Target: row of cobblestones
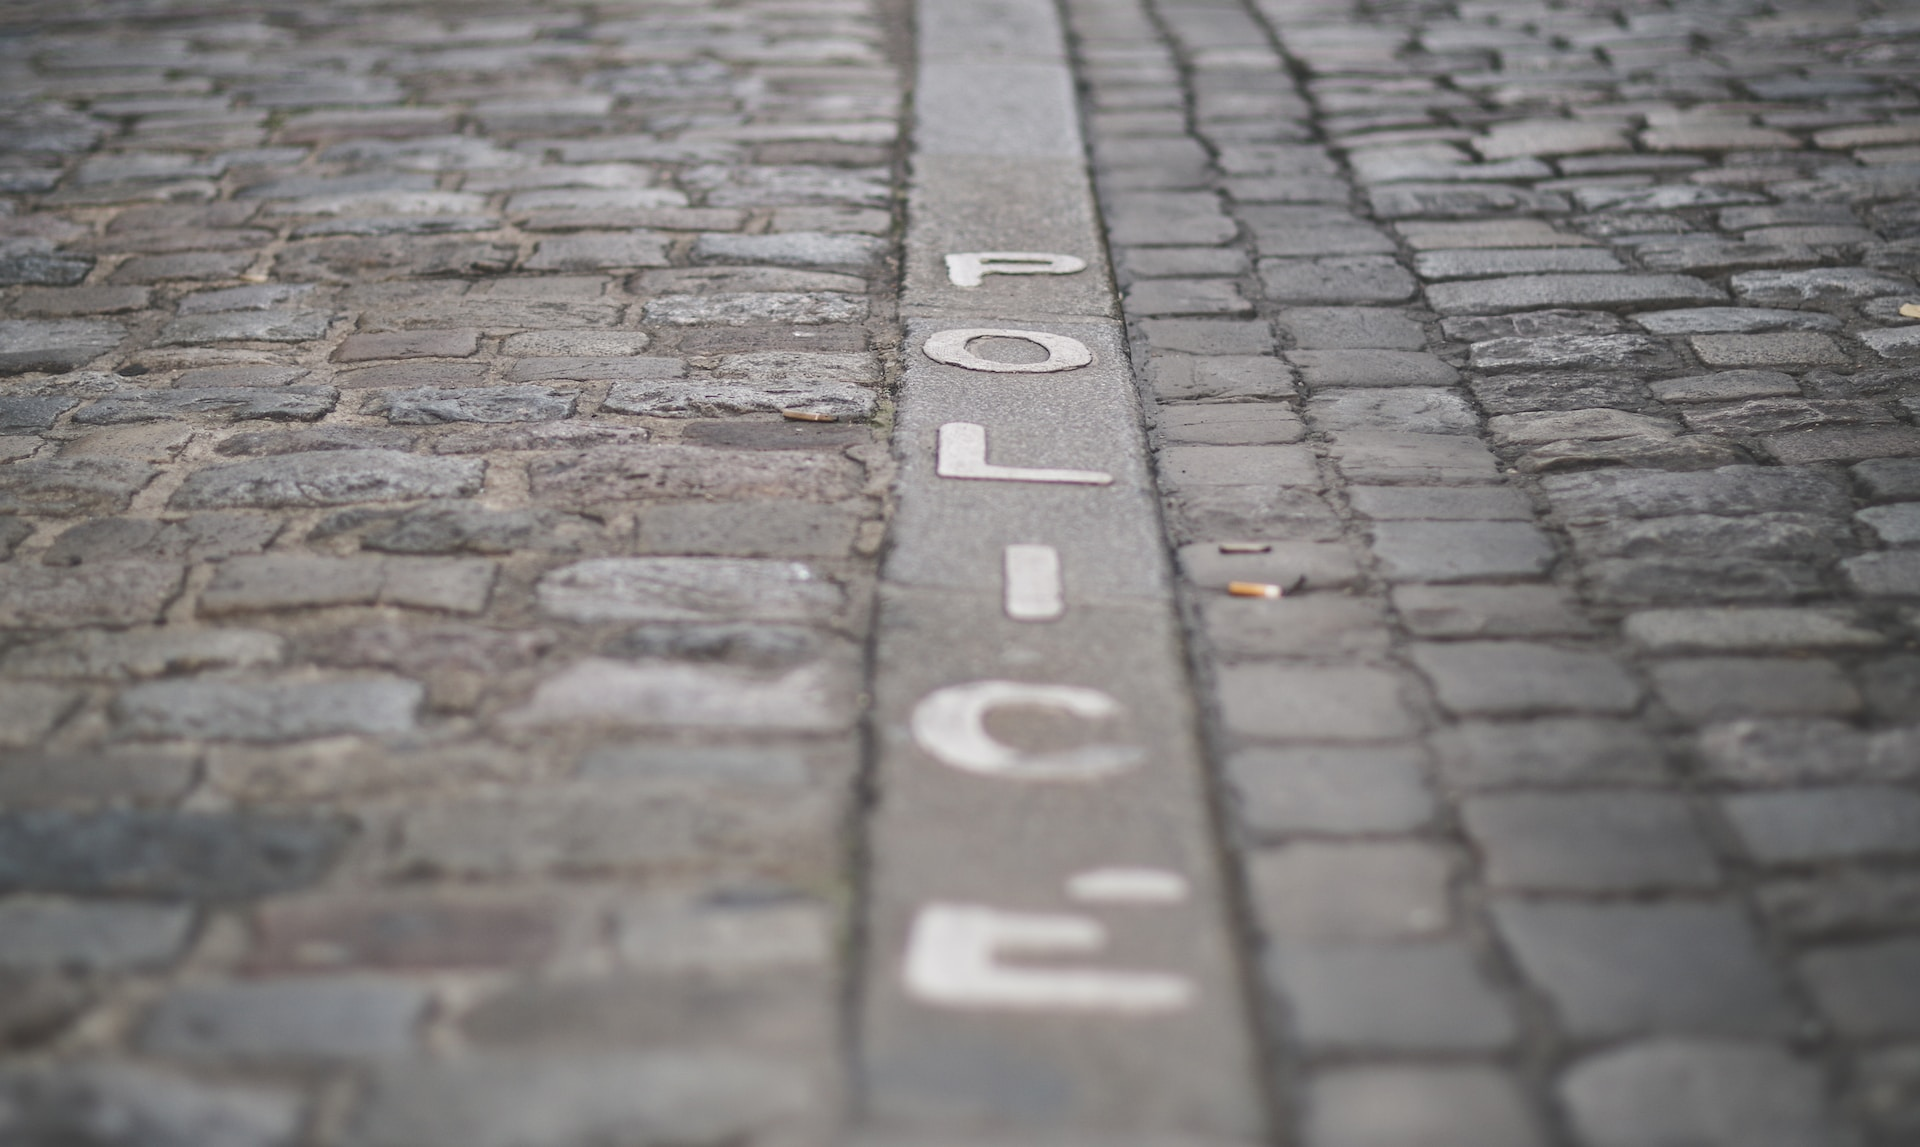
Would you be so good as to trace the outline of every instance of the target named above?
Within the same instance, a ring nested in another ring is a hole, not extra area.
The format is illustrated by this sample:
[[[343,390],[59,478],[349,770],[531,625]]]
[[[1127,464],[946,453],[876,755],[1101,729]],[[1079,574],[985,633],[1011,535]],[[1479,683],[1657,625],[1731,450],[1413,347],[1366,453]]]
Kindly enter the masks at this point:
[[[842,1115],[842,949],[872,561],[885,527],[887,382],[893,370],[899,14],[864,0],[473,4],[216,5],[154,2],[10,5],[0,28],[0,959],[0,1143],[140,1147],[500,1147],[830,1141]]]
[[[1157,460],[1218,746],[1287,1140],[1313,1147],[1604,1147],[1904,1144],[1920,1133],[1920,872],[1920,610],[1920,286],[1920,23],[1903,5],[1309,0],[1069,0],[1099,186],[1154,419]],[[1229,580],[1286,586],[1279,600],[1227,596]]]

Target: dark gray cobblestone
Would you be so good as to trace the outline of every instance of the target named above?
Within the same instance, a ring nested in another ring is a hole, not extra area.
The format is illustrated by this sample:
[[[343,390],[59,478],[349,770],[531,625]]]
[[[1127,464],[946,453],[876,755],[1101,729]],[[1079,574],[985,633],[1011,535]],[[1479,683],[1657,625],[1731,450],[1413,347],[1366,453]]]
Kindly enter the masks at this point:
[[[826,1147],[848,1116],[842,1008],[869,587],[888,502],[904,9],[889,0],[303,5],[113,2],[98,6],[11,5],[0,19],[0,1065],[0,1142],[12,1147],[575,1147],[715,1143]]]
[[[1099,185],[1117,211],[1157,177],[1205,228],[1154,230],[1138,215],[1112,234],[1184,568],[1197,675],[1210,691],[1227,818],[1245,867],[1248,927],[1263,952],[1272,1079],[1291,1142],[1310,1147],[1898,1146],[1911,1142],[1916,1123],[1914,851],[1920,708],[1912,664],[1920,586],[1911,513],[1920,493],[1913,199],[1920,191],[1920,26],[1902,4],[1540,4],[1511,0],[1068,0]],[[1202,490],[1184,475],[1189,405],[1229,396],[1194,385],[1210,356],[1259,354],[1290,365],[1292,386],[1232,394],[1209,433],[1301,418],[1285,500],[1249,489],[1222,515],[1215,492],[1257,472],[1227,458]],[[1226,599],[1205,554],[1269,545],[1245,578],[1287,587],[1280,601]],[[1293,554],[1303,542],[1350,554],[1352,573],[1321,583]],[[1442,889],[1416,878],[1414,856],[1452,858]]]

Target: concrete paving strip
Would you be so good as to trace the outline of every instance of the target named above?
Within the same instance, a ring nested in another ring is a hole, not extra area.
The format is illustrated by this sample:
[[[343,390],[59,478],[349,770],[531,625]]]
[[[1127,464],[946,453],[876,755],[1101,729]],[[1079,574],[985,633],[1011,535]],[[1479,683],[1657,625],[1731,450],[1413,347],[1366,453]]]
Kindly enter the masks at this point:
[[[900,464],[898,506],[880,593],[874,698],[878,763],[869,841],[860,1142],[874,1147],[1007,1144],[1244,1144],[1264,1138],[1265,1112],[1208,807],[1206,781],[1137,396],[1080,139],[1062,30],[1048,0],[924,0],[919,9],[919,80],[903,313],[909,329],[894,445]]]

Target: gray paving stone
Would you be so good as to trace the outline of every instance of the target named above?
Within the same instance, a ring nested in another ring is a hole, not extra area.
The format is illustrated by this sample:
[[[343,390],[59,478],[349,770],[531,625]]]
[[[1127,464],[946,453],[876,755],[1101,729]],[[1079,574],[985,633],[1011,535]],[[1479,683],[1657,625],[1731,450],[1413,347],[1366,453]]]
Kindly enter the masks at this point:
[[[271,458],[208,467],[191,474],[173,496],[170,504],[182,509],[237,507],[281,508],[303,506],[324,506],[418,498],[470,496],[478,492],[486,464],[480,460],[424,458],[393,451],[356,449],[288,454]]]
[[[578,399],[575,393],[543,386],[521,385],[477,388],[437,387],[381,392],[367,408],[369,412],[384,412],[390,422],[403,425],[428,425],[446,423],[485,423],[549,421],[571,417]]]
[[[1497,184],[1428,184],[1407,183],[1370,187],[1367,195],[1377,217],[1390,220],[1422,217],[1438,219],[1464,219],[1479,216],[1500,216],[1509,218],[1530,213],[1565,212],[1569,206],[1565,198],[1554,193],[1534,191]]]
[[[130,903],[96,903],[30,898],[0,899],[0,964],[10,968],[47,969],[80,968],[92,971],[114,971],[166,965],[179,955],[187,942],[194,914],[184,907]]]
[[[868,304],[863,298],[824,292],[746,292],[703,295],[666,295],[647,302],[644,309],[646,321],[669,326],[744,326],[762,324],[814,325],[858,322],[867,318]]]
[[[1379,521],[1532,521],[1533,510],[1525,494],[1514,487],[1479,487],[1435,488],[1376,486],[1350,486],[1347,490],[1349,503],[1359,515]]]
[[[1430,741],[1445,777],[1463,788],[1491,788],[1518,785],[1570,785],[1659,781],[1668,775],[1667,752],[1647,731],[1630,722],[1560,718],[1511,723],[1464,722],[1436,732]]]
[[[1763,446],[1776,460],[1787,465],[1803,465],[1811,463],[1850,462],[1873,458],[1920,455],[1920,432],[1905,426],[1833,426],[1815,428],[1769,436],[1763,440]]]
[[[696,237],[691,253],[696,262],[746,263],[791,266],[863,267],[879,262],[890,248],[885,240],[864,235],[811,231],[788,231],[773,234],[749,235],[706,233]]]
[[[1396,521],[1377,523],[1373,528],[1372,549],[1384,577],[1390,582],[1445,582],[1540,576],[1552,566],[1556,556],[1551,540],[1528,522],[1432,522]]]
[[[421,986],[362,978],[323,979],[315,978],[185,986],[169,992],[150,1010],[139,1036],[140,1047],[150,1052],[185,1059],[252,1059],[265,1058],[370,1059],[402,1056],[413,1045],[413,1030],[425,1013],[429,995]]]
[[[1565,246],[1505,250],[1493,249],[1441,250],[1423,249],[1414,259],[1414,270],[1423,279],[1429,281],[1561,272],[1580,273],[1600,273],[1622,271],[1626,269],[1610,252],[1595,247]]]
[[[1710,888],[1721,881],[1719,867],[1684,798],[1662,793],[1616,790],[1559,794],[1511,793],[1471,797],[1461,806],[1465,827],[1486,858],[1486,878],[1492,887],[1507,890],[1547,892],[1624,892],[1679,888]]]
[[[1540,481],[1556,511],[1571,521],[1604,521],[1616,518],[1652,518],[1683,514],[1708,514],[1728,516],[1773,512],[1801,513],[1838,517],[1849,513],[1850,504],[1839,484],[1829,475],[1817,471],[1736,466],[1697,473],[1671,474],[1648,471],[1620,471],[1551,476]]]
[[[1849,716],[1863,708],[1860,694],[1835,663],[1823,660],[1761,659],[1722,657],[1663,662],[1650,669],[1656,693],[1664,704],[1685,720],[1701,723],[1747,715],[1790,716]]]
[[[1796,396],[1800,393],[1800,387],[1791,376],[1780,372],[1757,370],[1737,370],[1655,382],[1649,385],[1654,397],[1664,402],[1683,403],[1700,403]]]
[[[148,739],[188,737],[268,742],[344,734],[393,734],[411,730],[424,693],[419,684],[387,677],[325,682],[247,684],[192,680],[152,682],[125,689],[114,701],[113,712],[119,726],[126,736]]]
[[[124,511],[134,494],[153,478],[158,471],[143,462],[111,457],[75,457],[15,462],[0,468],[0,512],[55,516],[73,516]]]
[[[644,356],[604,358],[568,356],[564,357],[530,357],[517,360],[508,369],[507,378],[512,383],[535,383],[562,381],[585,382],[653,381],[682,378],[686,372],[684,359]]]
[[[1392,254],[1396,248],[1392,238],[1359,218],[1339,209],[1309,206],[1246,206],[1236,213],[1248,226],[1252,234],[1254,251],[1263,256],[1302,257],[1333,255]]]
[[[1237,285],[1226,281],[1206,279],[1155,279],[1136,283],[1127,290],[1125,304],[1129,315],[1200,315],[1204,314],[1241,315],[1252,314],[1254,307],[1240,293]]]
[[[1285,362],[1271,357],[1247,355],[1210,355],[1161,354],[1151,359],[1148,372],[1155,395],[1163,402],[1260,402],[1292,396],[1295,392],[1293,371]]]
[[[684,503],[656,506],[642,516],[635,550],[644,554],[787,558],[844,558],[853,548],[864,518],[858,508],[789,502],[768,503]]]
[[[1644,336],[1624,334],[1570,335],[1523,338],[1503,338],[1474,343],[1471,348],[1471,367],[1489,372],[1556,370],[1661,370],[1679,366],[1678,360],[1664,343]]]
[[[1578,613],[1574,599],[1559,587],[1534,585],[1456,586],[1414,584],[1397,586],[1392,593],[1393,606],[1410,633],[1421,638],[1507,638],[1591,635],[1594,626]]]
[[[1856,513],[1856,520],[1868,526],[1884,546],[1909,546],[1920,544],[1920,506],[1907,504],[1870,508]]]
[[[1239,799],[1236,806],[1245,828],[1257,834],[1350,834],[1412,831],[1426,825],[1434,815],[1435,800],[1424,777],[1424,755],[1416,748],[1325,747],[1285,749],[1244,749],[1228,758],[1227,769]]]
[[[638,231],[605,233],[586,232],[543,238],[523,265],[527,270],[576,271],[662,266],[670,265],[667,250],[671,237],[662,233]]]
[[[1245,486],[1319,488],[1322,484],[1316,459],[1309,448],[1302,446],[1167,446],[1157,453],[1157,469],[1162,482],[1177,491],[1195,488]]]
[[[1317,429],[1326,431],[1386,429],[1435,434],[1473,434],[1479,429],[1478,417],[1458,391],[1419,387],[1377,389],[1334,389],[1317,391],[1307,405],[1307,413]]]
[[[642,1127],[656,1143],[759,1137],[808,1120],[820,1101],[807,1071],[774,1057],[756,1058],[720,1052],[576,1054],[490,1054],[439,1062],[421,1060],[385,1065],[374,1075],[369,1092],[344,1141],[354,1147],[514,1147],[535,1142],[552,1147],[589,1147]]]
[[[1489,420],[1488,427],[1492,441],[1499,446],[1546,446],[1570,441],[1591,442],[1627,439],[1639,444],[1675,437],[1680,428],[1668,420],[1603,408],[1583,409],[1528,412],[1500,415]]]
[[[1920,945],[1908,937],[1843,947],[1816,949],[1801,960],[1801,971],[1823,1014],[1845,1035],[1858,1038],[1911,1036],[1920,1030],[1920,998],[1914,991],[1916,968],[1920,968]]]
[[[1307,1083],[1306,1147],[1533,1147],[1543,1141],[1536,1118],[1517,1082],[1500,1070],[1473,1066],[1350,1066],[1322,1069]]]
[[[832,811],[820,796],[778,791],[730,792],[723,801],[710,791],[611,790],[600,786],[516,794],[478,795],[408,809],[402,814],[386,866],[395,874],[472,879],[529,878],[567,873],[625,873],[635,877],[688,871],[696,864],[713,877],[780,879],[787,882],[829,879]]]
[[[1233,220],[1221,213],[1218,196],[1209,192],[1126,192],[1109,197],[1107,215],[1109,242],[1124,246],[1211,245],[1227,242],[1235,237],[1238,229]]]
[[[857,495],[861,482],[858,465],[848,459],[802,451],[735,450],[673,445],[609,445],[576,451],[531,462],[529,472],[534,493],[563,507],[582,508],[608,503],[655,498],[769,498],[779,500],[839,501]]]
[[[293,1091],[271,1086],[209,1083],[152,1067],[95,1059],[56,1066],[16,1067],[0,1076],[0,1093],[7,1097],[8,1115],[0,1130],[22,1143],[85,1143],[102,1147],[287,1147],[294,1142],[301,1123],[301,1104]]]
[[[1406,701],[1406,683],[1391,671],[1363,668],[1298,668],[1281,665],[1248,664],[1222,670],[1217,688],[1225,725],[1232,733],[1265,740],[1359,742],[1402,739],[1419,731],[1419,722]]]
[[[163,628],[123,631],[81,630],[58,634],[40,642],[14,647],[0,661],[6,672],[31,678],[119,680],[163,676],[185,671],[253,667],[277,664],[285,658],[286,642],[277,635],[261,631],[205,629],[178,630]]]
[[[1448,1050],[1493,1051],[1511,1042],[1517,1029],[1508,1005],[1483,977],[1466,947],[1452,942],[1432,941],[1414,944],[1362,942],[1306,944],[1282,942],[1274,946],[1265,960],[1266,975],[1289,1005],[1297,1038],[1315,1050],[1430,1052]]]
[[[1623,622],[1623,633],[1635,644],[1657,653],[1713,652],[1732,653],[1781,652],[1814,649],[1865,649],[1883,645],[1886,638],[1860,624],[1861,619],[1848,611],[1812,608],[1773,609],[1765,608],[1704,609],[1647,610],[1631,614]]]
[[[1612,334],[1626,329],[1623,320],[1609,312],[1588,310],[1547,309],[1495,315],[1458,316],[1441,319],[1441,326],[1448,338],[1465,343],[1479,342],[1497,338]]]
[[[169,323],[160,333],[154,345],[163,346],[189,346],[210,342],[239,341],[285,343],[307,342],[325,337],[334,315],[323,311],[261,311],[232,311],[198,315],[185,315]]]
[[[1724,798],[1723,805],[1749,853],[1761,863],[1790,864],[1909,853],[1920,848],[1920,797],[1900,788],[1862,786],[1744,794]]]
[[[38,628],[85,624],[132,625],[154,623],[182,585],[184,570],[180,564],[142,561],[112,561],[71,569],[10,565],[0,568],[0,625],[18,628]]]
[[[527,704],[505,716],[511,726],[577,726],[583,723],[647,729],[744,729],[796,732],[840,731],[852,726],[859,712],[855,683],[844,669],[825,661],[770,669],[762,666],[730,667],[644,661],[632,663],[597,658],[583,661],[540,684]]]
[[[1358,484],[1411,485],[1457,485],[1490,484],[1500,481],[1496,459],[1483,445],[1464,436],[1408,434],[1373,431],[1343,431],[1333,437],[1328,451],[1347,481]]]
[[[1452,918],[1447,891],[1456,865],[1446,852],[1425,843],[1343,843],[1304,842],[1252,853],[1246,863],[1254,917],[1265,933],[1287,944],[1411,939],[1446,931]]]
[[[1619,714],[1632,712],[1638,706],[1643,690],[1617,662],[1603,654],[1563,649],[1549,645],[1509,642],[1416,645],[1412,659],[1431,680],[1442,706],[1460,716],[1487,715],[1518,716],[1549,713]]]
[[[1914,282],[1903,276],[1857,268],[1842,267],[1797,271],[1754,270],[1734,275],[1731,288],[1742,302],[1759,305],[1801,305],[1810,303],[1843,302],[1914,291]]]
[[[1401,312],[1382,308],[1348,307],[1296,307],[1283,310],[1279,317],[1280,326],[1290,336],[1294,347],[1307,350],[1348,349],[1379,349],[1417,351],[1426,349],[1426,337],[1421,325]]]
[[[472,327],[440,330],[419,330],[354,334],[342,341],[331,356],[331,361],[344,363],[428,357],[470,357],[477,352],[480,332]]]
[[[1288,406],[1277,403],[1217,403],[1170,406],[1160,409],[1156,429],[1160,442],[1182,445],[1271,445],[1296,443],[1305,436],[1306,429],[1299,416]]]
[[[1344,544],[1336,542],[1273,542],[1254,552],[1228,552],[1223,544],[1200,543],[1181,546],[1177,554],[1180,571],[1189,582],[1201,588],[1224,590],[1230,581],[1259,581],[1285,585],[1300,581],[1300,588],[1310,590],[1339,589],[1353,584],[1360,576],[1352,551]]]
[[[1219,276],[1234,277],[1245,275],[1251,264],[1244,253],[1228,248],[1202,247],[1141,247],[1118,252],[1123,280],[1165,277]]]
[[[1784,330],[1835,331],[1840,329],[1839,321],[1832,316],[1816,312],[1742,307],[1681,308],[1680,309],[1636,314],[1631,321],[1646,331],[1660,335],[1693,334],[1746,334]]]
[[[1604,274],[1543,274],[1437,284],[1425,289],[1431,306],[1443,314],[1482,314],[1550,307],[1651,307],[1722,301],[1726,297],[1720,290],[1697,278],[1680,275]]]
[[[1377,657],[1385,653],[1391,637],[1384,613],[1373,603],[1331,594],[1295,594],[1279,601],[1241,599],[1224,595],[1208,597],[1201,606],[1202,623],[1215,655],[1227,660],[1288,658],[1322,660]]]
[[[0,396],[0,433],[9,434],[44,431],[63,413],[77,405],[78,399],[62,396]]]
[[[1560,1093],[1584,1142],[1594,1147],[1648,1147],[1660,1143],[1696,1143],[1704,1147],[1789,1147],[1816,1144],[1849,1147],[1858,1141],[1834,1119],[1817,1065],[1796,1059],[1784,1048],[1755,1042],[1698,1040],[1667,1037],[1634,1042],[1593,1054],[1574,1064],[1561,1081]]]
[[[1483,409],[1494,415],[1547,410],[1575,410],[1611,407],[1635,408],[1644,405],[1645,385],[1631,375],[1584,373],[1517,373],[1473,377],[1468,384]]]
[[[114,349],[126,333],[126,329],[115,321],[72,319],[68,320],[0,320],[0,373],[10,374],[31,371],[71,371]]]
[[[1827,335],[1809,331],[1793,331],[1756,334],[1702,334],[1692,336],[1689,341],[1700,361],[1708,366],[1760,368],[1787,365],[1839,364],[1849,361],[1847,356]]]
[[[1338,387],[1450,386],[1460,382],[1459,372],[1434,355],[1420,352],[1362,349],[1345,350],[1301,350],[1288,352],[1287,359],[1302,370],[1304,380],[1313,388]]]
[[[750,384],[691,380],[650,383],[616,382],[600,408],[609,412],[671,417],[719,417],[732,414],[778,412],[788,410],[860,420],[872,417],[877,399],[876,391],[853,383],[819,380]]]
[[[1910,550],[1892,552],[1868,554],[1848,559],[1842,563],[1846,578],[1855,591],[1869,597],[1920,597],[1920,554]]]
[[[239,815],[132,811],[82,812],[43,810],[0,814],[0,888],[7,892],[218,900],[242,899],[308,885],[325,872],[352,831],[341,820],[259,814]]]
[[[156,391],[133,391],[105,396],[76,412],[71,421],[81,425],[115,425],[208,414],[233,420],[316,421],[333,410],[339,394],[332,386],[297,386],[269,387],[180,388]]]
[[[1138,324],[1155,355],[1170,352],[1198,355],[1241,356],[1268,355],[1273,349],[1272,331],[1265,322],[1253,321],[1160,318],[1141,320]]]
[[[708,558],[663,558],[598,559],[565,567],[542,576],[536,592],[543,611],[573,620],[704,620],[718,616],[767,620],[823,620],[839,610],[845,600],[841,588],[805,565],[793,562]]]
[[[209,617],[241,612],[353,605],[385,605],[475,614],[485,610],[498,571],[495,563],[477,559],[335,557],[280,553],[232,558],[222,563],[199,599],[199,613]]]
[[[1797,1023],[1796,1011],[1744,917],[1731,906],[1705,903],[1612,904],[1509,900],[1494,905],[1494,919],[1528,977],[1545,989],[1566,1029],[1581,1037],[1603,1037],[1647,1032],[1762,1036],[1787,1034]]]
[[[1261,259],[1258,266],[1267,299],[1284,304],[1361,304],[1405,302],[1413,297],[1416,287],[1414,280],[1391,256],[1356,255],[1308,259]]]

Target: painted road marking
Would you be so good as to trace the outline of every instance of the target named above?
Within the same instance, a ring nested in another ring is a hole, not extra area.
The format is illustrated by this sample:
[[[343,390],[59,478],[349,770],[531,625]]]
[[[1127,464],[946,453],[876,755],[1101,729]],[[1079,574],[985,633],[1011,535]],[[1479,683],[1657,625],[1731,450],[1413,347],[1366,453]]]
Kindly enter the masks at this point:
[[[1055,711],[1090,722],[1118,717],[1126,711],[1115,699],[1102,691],[1078,686],[986,680],[940,688],[926,695],[915,708],[910,723],[915,742],[929,755],[951,767],[976,774],[1016,780],[1097,780],[1136,766],[1145,755],[1141,749],[1128,745],[1096,744],[1039,753],[1024,752],[997,739],[985,728],[985,717],[994,709],[1007,706],[1024,706]]]
[[[1190,883],[1180,874],[1162,869],[1139,867],[1104,867],[1077,873],[1068,880],[1066,890],[1071,899],[1091,903],[1151,904],[1177,903],[1187,898]]]
[[[1007,616],[1015,621],[1032,622],[1051,621],[1063,616],[1065,609],[1060,557],[1054,546],[1041,544],[1009,544],[1003,550],[1004,590],[1004,606]]]
[[[1080,340],[1067,336],[1032,330],[989,328],[958,328],[938,332],[926,338],[922,348],[927,357],[937,362],[975,371],[995,373],[1056,373],[1085,367],[1095,361],[1091,350]],[[1034,343],[1049,353],[1046,360],[1030,363],[1014,363],[1000,362],[975,355],[968,348],[972,342],[984,338],[1009,338]]]
[[[942,478],[1109,486],[1114,480],[1107,472],[1069,469],[1014,467],[990,464],[987,460],[987,440],[985,427],[975,423],[954,422],[943,424],[938,430],[936,472]]]
[[[1085,968],[1014,968],[1000,962],[1002,957],[1018,952],[1050,956],[1095,953],[1107,946],[1107,930],[1097,919],[1076,915],[1011,912],[979,905],[932,903],[921,908],[913,923],[904,963],[904,980],[909,994],[927,1004],[948,1008],[1107,1012],[1123,1014],[1151,1014],[1183,1009],[1194,999],[1194,985],[1185,977],[1166,973]]]
[[[945,255],[950,281],[956,286],[971,288],[980,286],[986,274],[1008,275],[1071,274],[1085,270],[1086,260],[1071,255],[1025,252],[964,252]]]

